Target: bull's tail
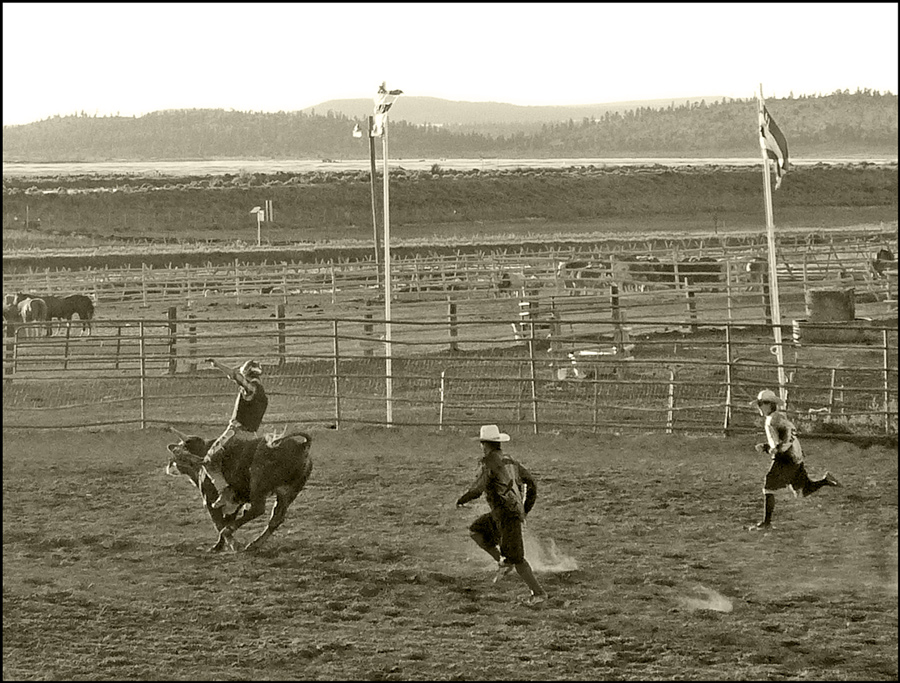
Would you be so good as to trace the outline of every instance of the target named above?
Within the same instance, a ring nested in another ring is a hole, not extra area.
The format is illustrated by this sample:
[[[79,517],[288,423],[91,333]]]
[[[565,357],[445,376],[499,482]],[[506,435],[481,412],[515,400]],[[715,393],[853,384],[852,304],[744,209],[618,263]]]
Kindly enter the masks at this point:
[[[285,426],[281,433],[282,434],[270,433],[265,435],[265,439],[266,443],[269,448],[276,448],[285,440],[291,438],[302,437],[306,443],[311,444],[312,438],[309,434],[294,427]]]

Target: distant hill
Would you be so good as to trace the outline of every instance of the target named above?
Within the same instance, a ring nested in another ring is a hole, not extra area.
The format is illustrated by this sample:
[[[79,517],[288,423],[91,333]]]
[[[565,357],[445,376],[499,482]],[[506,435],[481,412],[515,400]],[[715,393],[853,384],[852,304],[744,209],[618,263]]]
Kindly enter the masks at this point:
[[[578,105],[546,106],[524,106],[495,102],[453,101],[439,98],[403,95],[398,99],[391,117],[416,124],[432,124],[468,126],[474,124],[537,124],[563,122],[569,119],[599,118],[608,112],[623,112],[639,108],[664,108],[672,104],[697,103],[704,101],[711,103],[723,99],[721,96],[706,96],[672,99],[661,99]],[[361,119],[373,113],[373,99],[332,99],[301,110],[304,113],[325,115],[329,111]]]
[[[619,111],[626,103],[561,107],[523,107],[493,103],[452,102],[435,98],[399,99],[391,119],[391,152],[393,157],[427,159],[462,158],[758,157],[757,104],[755,98],[667,102],[665,106],[642,105]],[[3,127],[3,161],[197,160],[223,158],[315,159],[365,159],[369,155],[367,141],[352,137],[351,130],[371,113],[371,100],[348,100],[361,108],[356,114],[333,109],[270,113],[196,109],[159,111],[139,117],[55,116],[32,124]],[[898,148],[898,95],[861,90],[854,93],[844,90],[827,95],[767,100],[767,107],[785,135],[793,158],[820,158],[832,156],[896,156]],[[520,117],[520,121],[502,121],[489,117]],[[484,115],[484,123],[471,120]]]

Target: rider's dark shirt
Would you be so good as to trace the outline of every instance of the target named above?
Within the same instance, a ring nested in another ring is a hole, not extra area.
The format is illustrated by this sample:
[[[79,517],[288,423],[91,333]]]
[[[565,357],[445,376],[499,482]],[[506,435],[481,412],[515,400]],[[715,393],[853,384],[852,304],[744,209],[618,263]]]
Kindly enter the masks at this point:
[[[248,394],[242,387],[236,399],[232,418],[232,422],[238,422],[246,431],[255,432],[259,429],[268,405],[268,399],[261,382],[257,379],[250,379],[250,383],[254,388],[253,392]]]

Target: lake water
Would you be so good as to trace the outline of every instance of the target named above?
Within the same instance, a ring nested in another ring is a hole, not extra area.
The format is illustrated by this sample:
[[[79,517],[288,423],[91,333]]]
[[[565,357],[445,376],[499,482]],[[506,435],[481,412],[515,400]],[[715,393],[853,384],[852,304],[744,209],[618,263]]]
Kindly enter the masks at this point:
[[[122,175],[201,176],[228,174],[327,171],[368,171],[370,167],[369,159],[343,160],[224,159],[220,160],[176,161],[128,161],[37,163],[3,163],[3,176],[105,175],[118,174]],[[624,158],[542,159],[389,159],[390,169],[429,170],[435,163],[445,169],[462,170],[491,170],[521,168],[563,168],[575,166],[644,166],[657,165],[673,167],[715,165],[750,166],[762,164],[759,157],[749,158]],[[878,165],[897,164],[897,157],[881,158],[792,159],[791,163],[798,166],[824,164],[867,163]],[[377,164],[380,171],[383,162],[378,159]]]

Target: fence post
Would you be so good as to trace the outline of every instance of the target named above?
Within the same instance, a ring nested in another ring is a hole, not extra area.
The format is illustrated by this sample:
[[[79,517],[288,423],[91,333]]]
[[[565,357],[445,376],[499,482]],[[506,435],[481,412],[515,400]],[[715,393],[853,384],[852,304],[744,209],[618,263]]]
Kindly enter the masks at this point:
[[[184,267],[185,269],[186,288],[187,290],[186,299],[188,309],[192,306],[192,285],[191,268],[190,263],[185,263]]]
[[[532,408],[533,430],[534,434],[538,434],[539,430],[538,421],[538,404],[536,386],[536,376],[534,350],[535,330],[534,323],[532,320],[529,324],[528,350],[529,352],[529,369],[532,400]]]
[[[142,308],[148,308],[147,297],[147,277],[146,273],[147,269],[147,265],[142,262],[141,269],[141,280],[142,302]]]
[[[188,355],[189,359],[188,366],[188,372],[192,373],[197,370],[197,365],[195,360],[196,352],[196,343],[197,339],[196,334],[196,325],[195,320],[196,316],[192,313],[188,313],[188,318],[189,322],[188,327]]]
[[[335,416],[335,429],[340,429],[341,413],[340,402],[339,379],[339,348],[338,325],[338,320],[334,318],[333,323],[333,382],[334,394]]]
[[[670,367],[669,373],[668,404],[666,434],[673,434],[674,412],[675,405],[674,392],[674,387],[675,369]]]
[[[122,325],[117,325],[116,341],[115,364],[115,369],[118,370],[120,366],[121,335]]]
[[[4,358],[4,384],[8,386],[12,383],[12,375],[15,371],[16,347],[16,325],[12,322],[6,322],[4,325],[5,331],[4,333],[6,338]]]
[[[459,351],[457,339],[458,334],[457,323],[457,304],[448,299],[448,318],[449,336],[450,338],[449,349],[452,353]]]
[[[832,368],[830,375],[829,403],[828,410],[829,414],[832,414],[833,412],[835,400],[835,388],[836,372],[836,368]]]
[[[363,355],[367,357],[372,357],[374,354],[374,350],[372,342],[368,340],[374,336],[374,326],[370,323],[364,323],[363,328],[363,334],[366,339],[362,343],[364,346],[363,351]],[[367,320],[372,320],[373,316],[373,312],[366,312],[363,317]],[[366,307],[369,308],[372,304],[372,300],[366,300]]]
[[[331,302],[334,306],[336,298],[336,283],[334,263],[335,262],[331,261],[330,266],[331,293]]]
[[[146,367],[145,344],[144,324],[142,320],[139,324],[139,348],[140,370],[140,417],[141,429],[146,428],[146,398],[145,383]]]
[[[167,311],[168,329],[168,374],[173,375],[176,373],[177,365],[177,352],[176,345],[177,323],[177,307],[169,307]]]
[[[730,321],[725,327],[726,381],[725,412],[723,430],[723,435],[727,437],[730,432],[730,425],[732,417],[732,383],[733,361],[731,327]]]
[[[688,314],[690,321],[690,329],[692,333],[696,333],[698,329],[697,320],[697,313],[695,292],[687,277],[683,278],[683,282],[686,294]]]
[[[611,316],[613,321],[620,321],[619,289],[617,283],[611,283],[610,288],[610,296]]]
[[[234,261],[235,292],[236,303],[240,305],[240,286],[239,263],[239,259],[236,257]]]
[[[285,332],[286,328],[285,317],[285,304],[277,304],[276,311],[277,343],[278,365],[281,366],[285,364],[286,346]]]
[[[64,347],[64,356],[63,369],[66,370],[68,369],[69,358],[70,352],[70,341],[71,325],[71,321],[66,321],[66,331]]]
[[[445,370],[442,370],[440,375],[439,396],[439,430],[442,430],[443,424],[445,401]]]
[[[726,255],[725,265],[726,273],[726,284],[725,282],[726,292],[727,319],[730,324],[733,320],[732,284],[730,258],[729,260]]]
[[[889,350],[888,346],[889,340],[887,329],[882,330],[883,352],[883,392],[884,414],[884,427],[886,436],[890,434],[889,373]]]

